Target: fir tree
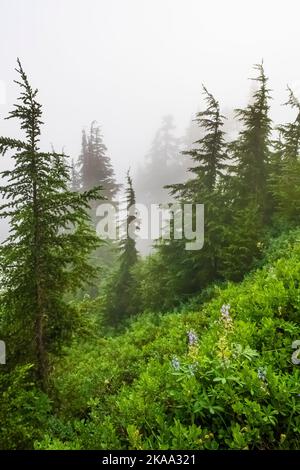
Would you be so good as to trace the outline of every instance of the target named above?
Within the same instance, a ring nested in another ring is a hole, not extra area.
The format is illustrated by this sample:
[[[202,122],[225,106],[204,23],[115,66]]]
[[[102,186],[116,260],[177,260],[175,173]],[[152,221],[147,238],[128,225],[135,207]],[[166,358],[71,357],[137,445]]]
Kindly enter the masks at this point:
[[[157,203],[164,203],[169,199],[167,191],[164,190],[164,186],[169,183],[182,179],[183,168],[178,157],[179,153],[179,139],[174,134],[175,126],[171,115],[163,116],[162,125],[156,133],[151,145],[151,147],[145,158],[145,165],[139,169],[137,176],[137,181],[136,190],[139,200],[146,204]]]
[[[133,186],[132,179],[128,170],[127,176],[126,199],[127,210],[126,223],[125,221],[126,229],[126,236],[121,242],[121,252],[120,259],[121,273],[124,272],[125,276],[129,273],[131,268],[137,261],[136,237],[137,223],[137,218],[135,210],[136,201],[135,192]]]
[[[177,259],[182,259],[182,269],[186,270],[186,277],[193,280],[198,288],[219,276],[219,263],[218,259],[221,255],[222,246],[224,242],[222,221],[224,217],[223,195],[219,188],[220,183],[228,166],[226,162],[226,149],[223,130],[224,118],[220,112],[219,104],[212,94],[203,86],[203,91],[207,108],[203,111],[198,112],[195,119],[202,137],[194,143],[193,148],[182,153],[192,159],[193,165],[189,170],[195,176],[184,183],[167,186],[181,203],[203,203],[205,207],[205,246],[200,252],[186,253],[179,257],[179,247],[185,251],[185,239],[181,242],[176,241],[170,242],[177,254]],[[170,254],[171,250],[162,244],[160,249]]]
[[[195,121],[203,133],[202,137],[194,143],[194,148],[183,152],[183,155],[190,156],[194,164],[190,171],[195,174],[197,182],[191,181],[185,185],[186,189],[191,186],[191,196],[196,196],[194,195],[196,185],[201,191],[200,186],[211,192],[215,189],[219,178],[223,175],[226,168],[225,157],[226,159],[223,127],[225,117],[221,115],[219,104],[210,92],[203,86],[204,95],[207,106],[205,110],[197,113]]]
[[[258,71],[259,75],[253,79],[258,85],[258,89],[254,93],[251,101],[245,109],[240,109],[236,110],[237,116],[243,127],[237,140],[231,144],[232,153],[237,162],[236,173],[238,176],[238,192],[236,199],[240,208],[247,207],[254,200],[257,205],[264,221],[268,220],[269,215],[269,197],[267,187],[267,183],[270,158],[270,148],[271,120],[269,116],[269,107],[270,91],[267,85],[268,80],[264,71],[263,65],[259,64],[254,67]]]
[[[103,195],[107,200],[112,201],[119,188],[115,181],[114,172],[109,156],[107,154],[107,149],[104,143],[100,128],[95,121],[93,121],[90,128],[90,134],[87,136],[84,130],[82,134],[82,147],[79,161],[82,190],[88,190],[97,185],[103,186]]]
[[[98,239],[91,229],[86,211],[91,201],[101,197],[99,187],[80,194],[70,191],[70,169],[66,166],[64,154],[41,152],[39,144],[42,122],[42,108],[37,99],[37,90],[32,89],[18,59],[17,72],[20,78],[17,83],[21,89],[20,100],[8,117],[20,120],[20,127],[25,133],[25,140],[18,140],[4,137],[0,137],[0,151],[3,155],[9,150],[13,151],[14,168],[1,173],[8,183],[0,188],[4,201],[1,207],[1,217],[9,218],[11,227],[9,235],[0,250],[2,291],[1,298],[1,310],[5,326],[6,340],[10,348],[10,356],[16,363],[33,363],[36,379],[42,387],[46,389],[49,366],[49,353],[60,351],[61,343],[69,338],[76,318],[74,309],[65,300],[65,293],[73,292],[95,273],[87,261],[87,256],[98,244]]]
[[[286,104],[296,111],[295,121],[278,127],[279,135],[275,145],[275,151],[272,160],[272,170],[269,181],[270,185],[270,190],[275,198],[275,211],[281,220],[291,223],[298,223],[300,214],[300,122],[300,103],[292,91],[288,86],[289,98]]]
[[[270,91],[267,85],[268,81],[262,64],[253,67],[260,73],[253,80],[258,86],[252,97],[251,101],[246,108],[235,110],[242,127],[237,140],[229,144],[231,155],[236,165],[232,169],[232,177],[227,180],[228,184],[226,188],[226,200],[228,201],[227,220],[225,227],[226,239],[223,254],[223,275],[228,279],[240,280],[245,273],[250,270],[261,253],[260,247],[263,245],[265,234],[273,212],[273,204],[268,183],[271,165],[271,120],[269,116],[269,107]]]
[[[278,129],[280,137],[278,141],[278,145],[283,160],[291,159],[295,160],[299,158],[300,150],[300,103],[293,92],[288,86],[289,98],[285,105],[291,107],[291,109],[296,111],[296,117],[294,121],[290,123],[284,125],[278,126]]]
[[[138,227],[137,222],[137,218],[135,210],[136,199],[131,176],[128,171],[127,176],[126,199],[126,208],[127,212],[125,224],[125,236],[120,243],[120,248],[119,265],[117,270],[113,275],[111,279],[111,284],[108,288],[106,311],[106,317],[108,322],[115,325],[119,324],[121,320],[136,312],[138,306],[135,304],[136,296],[136,291],[135,278],[132,271],[138,260],[138,253],[136,247],[136,231]]]

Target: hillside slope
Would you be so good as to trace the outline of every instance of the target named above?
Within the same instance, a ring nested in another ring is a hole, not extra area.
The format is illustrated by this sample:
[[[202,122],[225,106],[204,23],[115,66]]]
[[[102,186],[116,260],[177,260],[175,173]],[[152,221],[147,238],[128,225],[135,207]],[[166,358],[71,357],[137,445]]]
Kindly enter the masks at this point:
[[[42,441],[34,443],[37,449],[285,449],[300,448],[300,381],[297,348],[293,349],[293,342],[300,339],[300,232],[296,231],[274,243],[263,267],[250,275],[240,284],[230,284],[222,289],[216,287],[214,298],[202,306],[195,301],[183,307],[181,311],[164,315],[145,314],[137,318],[124,334],[111,338],[104,338],[89,344],[76,344],[56,366],[53,375],[57,415],[49,421],[49,431]]]

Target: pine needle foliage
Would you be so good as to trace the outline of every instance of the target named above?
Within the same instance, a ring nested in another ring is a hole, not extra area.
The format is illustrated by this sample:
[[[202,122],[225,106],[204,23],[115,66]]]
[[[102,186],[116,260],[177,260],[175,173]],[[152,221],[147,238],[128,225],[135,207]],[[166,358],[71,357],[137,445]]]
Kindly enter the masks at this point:
[[[65,156],[54,152],[48,153],[40,150],[40,139],[42,123],[42,106],[37,100],[37,90],[32,88],[19,60],[17,71],[19,77],[18,84],[21,91],[18,102],[10,113],[8,119],[19,119],[21,129],[25,134],[24,141],[0,136],[0,153],[4,156],[9,150],[14,164],[12,170],[3,171],[1,175],[5,182],[0,188],[3,202],[0,208],[0,217],[10,219],[10,233],[0,250],[2,292],[1,297],[2,320],[5,324],[6,340],[10,354],[10,363],[32,363],[36,379],[42,388],[46,388],[49,365],[49,353],[58,352],[65,341],[70,337],[75,317],[75,312],[65,299],[65,294],[74,291],[95,274],[88,262],[88,254],[99,244],[99,239],[91,228],[87,211],[91,200],[101,198],[100,187],[79,194],[70,190],[70,169],[66,164]]]

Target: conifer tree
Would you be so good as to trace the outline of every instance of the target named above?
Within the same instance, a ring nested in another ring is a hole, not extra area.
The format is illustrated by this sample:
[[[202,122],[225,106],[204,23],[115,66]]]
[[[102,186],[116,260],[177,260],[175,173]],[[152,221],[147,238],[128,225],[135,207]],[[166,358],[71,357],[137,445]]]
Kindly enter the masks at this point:
[[[220,112],[219,104],[212,94],[203,86],[203,92],[207,106],[205,110],[197,113],[195,120],[201,132],[201,138],[195,142],[193,148],[182,153],[190,158],[193,164],[189,171],[195,176],[184,183],[167,186],[181,203],[192,203],[196,204],[203,203],[205,208],[205,244],[202,250],[191,253],[184,252],[179,256],[180,247],[185,251],[185,241],[171,241],[170,246],[161,245],[160,250],[172,257],[172,244],[176,254],[176,260],[182,260],[182,269],[186,270],[185,277],[194,281],[196,289],[219,277],[219,259],[221,255],[222,246],[224,242],[222,221],[224,217],[224,208],[222,191],[218,188],[228,166],[226,162],[226,149],[223,130],[224,118]]]
[[[237,116],[243,127],[239,134],[238,138],[231,146],[232,153],[237,162],[236,173],[238,176],[238,192],[236,199],[240,208],[245,207],[254,200],[257,205],[264,221],[268,220],[269,214],[269,198],[267,185],[270,157],[270,152],[271,120],[269,116],[269,107],[270,91],[268,88],[268,79],[265,74],[262,63],[254,66],[258,72],[258,76],[253,79],[257,84],[258,88],[254,93],[251,101],[245,109],[240,109],[236,110]]]
[[[137,223],[137,218],[135,210],[136,200],[132,179],[128,170],[127,176],[126,199],[127,210],[126,221],[126,237],[122,240],[120,244],[121,248],[120,263],[121,271],[121,277],[126,278],[129,273],[131,268],[137,261],[136,237]]]
[[[36,379],[42,388],[46,388],[49,365],[49,353],[58,352],[63,341],[69,338],[76,318],[74,307],[70,306],[65,299],[66,292],[73,292],[96,273],[87,260],[90,251],[98,245],[98,238],[91,229],[86,211],[91,200],[101,199],[100,187],[79,194],[70,190],[70,171],[65,162],[65,156],[54,152],[47,153],[40,150],[40,140],[42,121],[42,106],[37,100],[37,90],[32,89],[18,59],[17,72],[19,76],[17,83],[21,89],[19,100],[9,117],[18,119],[25,134],[24,141],[5,137],[0,137],[0,151],[3,156],[10,149],[14,163],[14,169],[2,172],[2,177],[8,182],[0,188],[4,201],[0,209],[0,216],[10,220],[10,234],[0,249],[2,291],[1,296],[1,310],[5,326],[6,340],[10,350],[10,363],[33,363]]]
[[[215,189],[218,181],[227,167],[225,163],[226,158],[223,126],[225,117],[221,115],[219,104],[210,92],[203,86],[204,95],[207,106],[205,110],[197,113],[195,121],[203,133],[202,137],[194,143],[194,147],[190,150],[182,152],[185,155],[190,156],[195,165],[189,170],[195,174],[197,182],[195,185],[193,180],[184,185],[185,187],[193,198],[195,198],[195,188],[204,189],[211,193]],[[191,191],[188,190],[189,185],[191,187]]]
[[[113,275],[111,280],[112,282],[108,290],[106,310],[106,318],[109,323],[117,325],[121,320],[134,313],[136,313],[137,305],[135,305],[136,293],[135,279],[132,270],[137,262],[138,258],[138,254],[136,246],[136,231],[138,227],[137,222],[137,218],[135,210],[136,199],[131,176],[128,171],[127,175],[126,204],[125,237],[120,241],[120,248],[119,265],[117,270]]]
[[[279,135],[275,145],[275,151],[272,160],[272,170],[269,181],[270,183],[270,190],[274,197],[276,214],[282,220],[291,223],[298,223],[300,214],[300,103],[291,89],[288,86],[289,98],[286,104],[296,111],[296,117],[294,121],[278,127]]]
[[[100,128],[95,121],[93,121],[90,128],[90,134],[87,136],[84,130],[82,134],[82,147],[79,161],[82,190],[88,190],[97,185],[103,186],[103,195],[107,200],[112,201],[119,188],[115,181],[114,172],[109,156],[107,154],[107,149],[103,141]]]
[[[296,111],[296,116],[295,120],[291,123],[279,126],[278,127],[280,138],[278,142],[278,145],[280,149],[282,158],[284,160],[290,159],[290,158],[295,160],[299,158],[300,152],[300,103],[290,87],[288,87],[289,98],[285,105],[291,107],[291,109]]]
[[[231,156],[235,162],[229,183],[226,189],[228,205],[227,216],[227,222],[225,227],[226,239],[225,247],[223,251],[223,276],[227,279],[240,280],[245,273],[250,270],[256,260],[260,257],[265,235],[272,216],[273,206],[272,198],[269,189],[268,181],[271,167],[271,135],[272,127],[269,115],[269,107],[270,91],[267,86],[268,81],[262,64],[253,66],[258,72],[258,76],[252,80],[258,85],[251,101],[245,109],[237,109],[236,113],[242,127],[237,139],[229,145]]]
[[[136,190],[139,200],[146,204],[157,203],[164,203],[169,199],[168,194],[164,187],[167,184],[182,178],[183,168],[178,157],[179,153],[179,140],[174,134],[175,127],[173,118],[170,114],[163,117],[161,126],[156,133],[151,145],[150,149],[145,158],[145,165],[138,170],[137,179]]]

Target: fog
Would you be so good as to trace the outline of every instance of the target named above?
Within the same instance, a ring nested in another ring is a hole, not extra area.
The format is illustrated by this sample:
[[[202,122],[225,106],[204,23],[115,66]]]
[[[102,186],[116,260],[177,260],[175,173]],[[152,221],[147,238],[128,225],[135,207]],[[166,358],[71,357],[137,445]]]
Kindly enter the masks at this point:
[[[14,83],[16,58],[20,58],[33,86],[38,87],[40,100],[43,104],[45,125],[42,137],[42,145],[49,150],[51,145],[76,159],[80,151],[81,130],[95,120],[101,125],[104,137],[118,180],[122,182],[129,166],[134,173],[142,164],[164,115],[173,115],[176,133],[178,139],[183,136],[192,116],[202,105],[201,88],[202,82],[217,97],[224,111],[231,114],[231,109],[246,105],[251,89],[252,66],[263,59],[273,93],[272,118],[279,122],[289,118],[288,111],[280,105],[286,101],[286,85],[290,84],[298,95],[300,91],[300,73],[298,61],[298,23],[300,8],[297,0],[263,2],[256,0],[246,1],[147,0],[1,0],[0,5],[0,84],[0,133],[20,137],[16,121],[2,121],[15,102],[18,90]],[[0,162],[1,171],[7,167],[9,160],[5,157]]]

